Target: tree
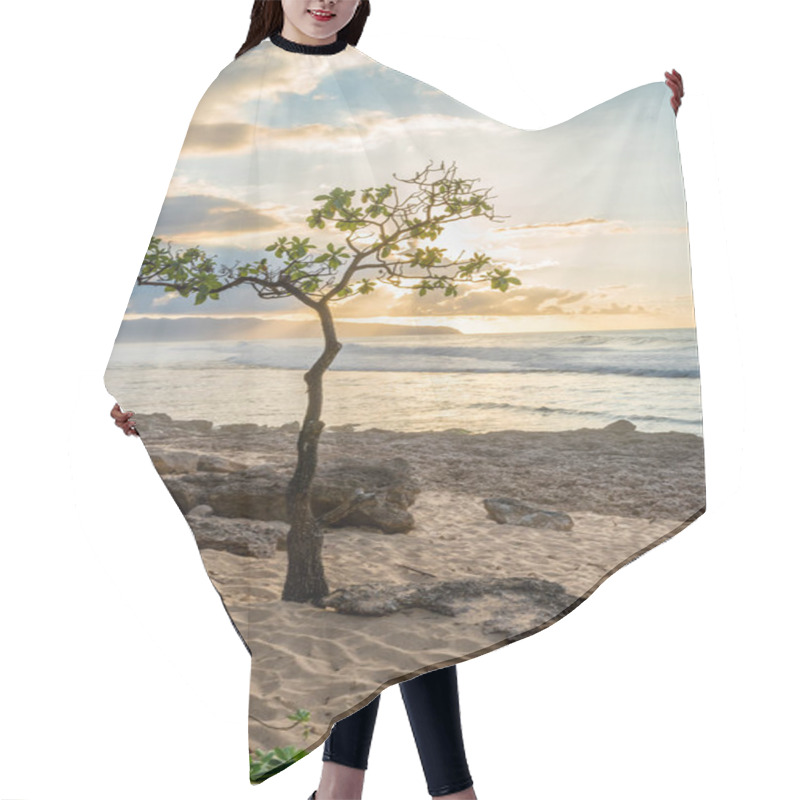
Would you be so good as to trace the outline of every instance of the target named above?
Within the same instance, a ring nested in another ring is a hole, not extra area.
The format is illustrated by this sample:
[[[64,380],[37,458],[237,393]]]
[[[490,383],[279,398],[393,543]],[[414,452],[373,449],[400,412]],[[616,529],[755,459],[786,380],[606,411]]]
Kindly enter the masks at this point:
[[[361,190],[361,206],[352,205],[356,191],[338,188],[313,199],[322,203],[306,218],[309,228],[324,229],[328,220],[339,230],[349,232],[344,246],[328,243],[325,252],[315,256],[309,252],[317,247],[307,239],[281,237],[264,249],[283,261],[277,268],[266,259],[231,267],[220,266],[196,246],[174,255],[160,238],[152,238],[136,284],[163,287],[184,297],[195,295],[195,306],[239,285],[251,285],[261,299],[274,299],[292,296],[315,311],[321,323],[325,346],[319,358],[305,374],[308,397],[306,412],[297,441],[298,463],[286,490],[290,529],[287,541],[288,569],[281,599],[317,603],[329,592],[322,561],[322,532],[310,505],[310,491],[317,464],[318,441],[325,424],[322,420],[323,376],[343,345],[337,337],[330,304],[353,296],[373,292],[378,282],[413,290],[420,295],[443,289],[445,296],[457,296],[457,284],[486,282],[502,292],[521,281],[482,253],[448,260],[442,247],[417,247],[417,240],[436,240],[448,223],[481,215],[491,220],[499,219],[489,201],[488,189],[473,189],[477,179],[456,178],[455,163],[446,169],[443,161],[437,171],[429,165],[410,179],[394,178],[419,187],[401,202],[394,185]],[[371,242],[355,236],[365,230]],[[441,177],[431,177],[430,172],[441,172]],[[411,245],[401,252],[404,242]]]

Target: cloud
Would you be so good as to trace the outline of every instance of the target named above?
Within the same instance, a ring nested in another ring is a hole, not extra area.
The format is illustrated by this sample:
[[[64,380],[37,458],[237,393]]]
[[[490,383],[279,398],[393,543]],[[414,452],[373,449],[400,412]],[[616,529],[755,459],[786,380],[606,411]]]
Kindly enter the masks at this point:
[[[650,313],[641,305],[635,305],[631,304],[621,305],[613,302],[610,306],[600,307],[592,307],[587,305],[583,306],[580,313],[585,314],[603,314],[624,315],[631,314]]]
[[[202,239],[204,235],[214,235],[218,239],[220,234],[240,235],[250,233],[283,230],[287,223],[278,214],[262,211],[240,201],[209,195],[186,195],[166,198],[156,226],[156,235],[176,241],[187,239]]]
[[[348,151],[360,153],[366,148],[377,148],[384,144],[406,139],[414,140],[415,135],[427,137],[427,141],[464,134],[479,135],[484,131],[497,134],[493,123],[477,119],[468,119],[431,113],[400,117],[383,110],[371,110],[354,114],[345,125],[314,123],[294,126],[290,128],[260,127],[256,134],[266,147],[290,149],[306,152],[310,150],[339,153]]]
[[[443,317],[468,316],[523,316],[570,313],[564,306],[584,299],[587,293],[552,287],[525,287],[505,292],[484,288],[468,288],[461,285],[457,297],[445,297],[443,291],[438,290],[421,297],[411,287],[399,294],[397,290],[382,286],[369,294],[351,298],[335,303],[339,313],[349,318],[364,317],[392,317],[434,316]]]
[[[329,77],[331,68],[326,59],[276,59],[273,47],[267,42],[264,47],[256,47],[233,61],[223,69],[200,100],[193,118],[193,124],[214,125],[238,118],[243,124],[251,121],[250,111],[255,108],[256,102],[279,103],[282,95],[309,94],[315,90],[322,80]],[[351,65],[342,64],[346,69]]]
[[[165,292],[152,299],[150,302],[152,308],[159,308],[168,305],[181,296],[176,292]]]
[[[413,139],[416,134],[430,138],[455,136],[461,134],[478,135],[485,131],[497,134],[489,122],[436,114],[421,114],[404,117],[398,117],[385,111],[373,110],[353,115],[347,124],[323,123],[300,124],[287,128],[240,122],[206,122],[193,120],[181,151],[182,156],[204,157],[247,152],[254,147],[266,150],[284,149],[300,152],[343,152],[362,153],[365,147],[372,148],[401,139]]]
[[[564,237],[627,234],[631,233],[635,230],[631,225],[619,220],[589,218],[574,220],[534,223],[512,226],[502,226],[493,229],[492,233],[502,236],[511,235],[522,239],[532,237],[551,236]]]
[[[194,122],[189,128],[181,152],[181,156],[187,155],[194,156],[229,154],[240,152],[246,152],[248,148],[252,147],[255,130],[253,125],[241,123],[229,123],[207,124]]]

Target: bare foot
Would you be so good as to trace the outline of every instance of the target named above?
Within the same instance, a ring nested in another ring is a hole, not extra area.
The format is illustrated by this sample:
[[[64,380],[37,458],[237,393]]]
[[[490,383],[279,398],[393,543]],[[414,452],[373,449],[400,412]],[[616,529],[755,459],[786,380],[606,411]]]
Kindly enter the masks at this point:
[[[315,800],[361,800],[365,771],[336,763],[332,761],[323,761],[322,773],[319,786],[316,793]]]

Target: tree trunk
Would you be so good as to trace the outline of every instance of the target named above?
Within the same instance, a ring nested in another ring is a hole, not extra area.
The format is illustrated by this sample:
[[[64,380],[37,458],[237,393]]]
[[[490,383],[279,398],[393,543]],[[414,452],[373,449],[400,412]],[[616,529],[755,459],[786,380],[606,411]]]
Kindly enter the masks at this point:
[[[318,441],[325,424],[321,421],[323,374],[343,346],[336,338],[332,317],[327,305],[320,304],[315,307],[321,319],[325,340],[325,349],[319,358],[304,376],[307,386],[308,399],[306,413],[297,442],[298,459],[295,471],[288,485],[286,494],[290,525],[287,541],[288,567],[281,600],[316,603],[330,592],[325,576],[322,557],[323,534],[311,508],[311,488],[317,465]]]
[[[318,438],[325,424],[320,421],[306,418],[298,439],[298,464],[287,489],[287,503],[290,520],[290,528],[287,539],[288,568],[282,596],[282,600],[289,600],[297,602],[315,601],[329,593],[329,588],[325,579],[322,556],[323,533],[311,510],[310,491],[316,467]]]

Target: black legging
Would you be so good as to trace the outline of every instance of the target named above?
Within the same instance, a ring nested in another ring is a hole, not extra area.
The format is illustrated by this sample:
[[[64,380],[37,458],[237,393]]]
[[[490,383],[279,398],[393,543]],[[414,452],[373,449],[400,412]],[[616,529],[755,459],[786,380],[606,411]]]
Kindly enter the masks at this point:
[[[426,779],[429,794],[434,797],[448,794],[466,789],[473,785],[466,758],[461,728],[456,666],[451,666],[434,670],[400,683],[400,688]],[[366,770],[381,695],[379,693],[370,703],[351,715],[334,724],[331,734],[325,742],[322,759],[360,769]]]

